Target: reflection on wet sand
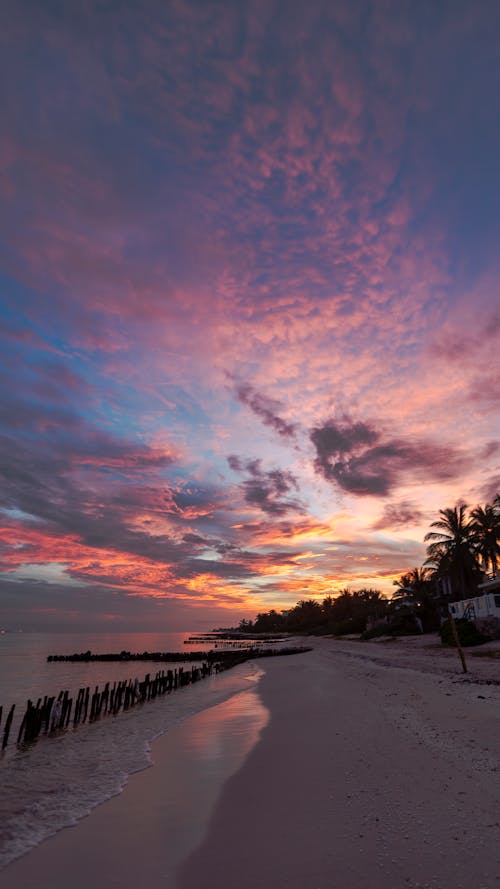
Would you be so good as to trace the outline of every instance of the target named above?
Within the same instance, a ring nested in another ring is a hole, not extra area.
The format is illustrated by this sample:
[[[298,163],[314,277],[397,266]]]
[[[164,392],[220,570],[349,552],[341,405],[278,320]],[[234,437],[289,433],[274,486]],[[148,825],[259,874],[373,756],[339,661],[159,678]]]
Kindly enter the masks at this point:
[[[258,741],[261,732],[268,722],[269,712],[263,705],[257,692],[252,689],[241,693],[224,703],[200,713],[196,718],[188,720],[182,725],[182,737],[172,770],[168,769],[171,784],[169,791],[175,803],[169,814],[170,828],[176,850],[177,864],[202,841],[211,813],[225,781],[239,769],[248,754]]]

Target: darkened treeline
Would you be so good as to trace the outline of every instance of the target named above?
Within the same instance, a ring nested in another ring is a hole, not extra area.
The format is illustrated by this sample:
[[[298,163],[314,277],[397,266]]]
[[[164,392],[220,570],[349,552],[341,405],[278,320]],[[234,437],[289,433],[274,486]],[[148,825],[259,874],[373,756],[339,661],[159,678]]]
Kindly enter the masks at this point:
[[[361,633],[365,630],[368,618],[377,619],[385,616],[389,602],[378,590],[364,589],[352,592],[346,589],[335,597],[328,596],[321,603],[314,600],[301,600],[294,608],[280,613],[273,609],[268,612],[258,614],[254,621],[244,620],[240,623],[240,630],[247,632],[267,633],[274,632],[325,634],[343,635],[349,633]]]
[[[394,583],[396,590],[390,600],[377,590],[363,589],[352,592],[346,588],[334,597],[329,596],[320,603],[314,600],[303,600],[290,610],[278,613],[275,609],[258,614],[255,620],[243,620],[239,626],[242,632],[269,633],[281,632],[343,635],[350,633],[364,633],[365,637],[387,633],[394,635],[418,632],[428,632],[439,628],[442,619],[447,615],[449,602],[481,594],[482,583],[496,577],[500,554],[500,498],[497,494],[492,503],[470,509],[464,504],[439,511],[439,518],[431,524],[431,530],[425,536],[428,557],[423,567],[406,571]]]

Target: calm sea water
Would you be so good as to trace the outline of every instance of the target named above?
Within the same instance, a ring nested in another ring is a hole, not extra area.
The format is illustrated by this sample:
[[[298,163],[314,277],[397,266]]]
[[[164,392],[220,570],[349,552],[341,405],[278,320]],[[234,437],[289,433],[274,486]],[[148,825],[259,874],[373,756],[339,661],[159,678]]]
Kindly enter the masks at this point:
[[[35,700],[46,695],[57,695],[64,688],[74,697],[79,688],[87,685],[103,687],[106,682],[154,673],[160,666],[153,663],[47,663],[47,655],[90,651],[97,653],[126,650],[133,652],[206,650],[206,645],[183,645],[188,633],[147,633],[143,634],[5,634],[0,636],[0,703],[4,709],[0,738],[10,704],[16,703],[16,718],[13,723],[8,746],[0,762],[0,868],[58,830],[75,822],[104,800],[120,792],[130,774],[151,765],[150,748],[152,740],[181,720],[227,699],[248,688],[262,672],[254,663],[250,662],[127,711],[91,724],[84,724],[53,737],[41,737],[26,749],[18,748],[15,742],[27,699]]]

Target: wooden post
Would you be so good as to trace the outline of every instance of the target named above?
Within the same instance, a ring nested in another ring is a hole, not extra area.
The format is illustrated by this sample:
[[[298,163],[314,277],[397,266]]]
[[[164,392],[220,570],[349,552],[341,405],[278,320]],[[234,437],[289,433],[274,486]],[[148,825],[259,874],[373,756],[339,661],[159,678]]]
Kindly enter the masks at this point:
[[[32,704],[31,700],[27,700],[27,707],[20,726],[18,734],[17,743],[20,744],[23,740],[26,740],[26,734],[28,730],[29,721],[31,712]]]
[[[86,687],[85,692],[83,707],[84,709],[83,722],[85,722],[87,718],[88,709],[89,697],[89,687]]]
[[[67,713],[65,722],[64,727],[67,728],[70,720],[73,702],[73,698],[69,698],[68,702],[67,703]]]
[[[467,674],[467,667],[464,653],[462,647],[460,643],[458,632],[455,620],[451,610],[449,612],[449,616],[452,632],[457,649],[462,663],[463,672]]]
[[[2,745],[2,752],[7,745],[14,712],[15,708],[15,704],[11,706],[11,707],[7,716],[5,725],[4,730]]]

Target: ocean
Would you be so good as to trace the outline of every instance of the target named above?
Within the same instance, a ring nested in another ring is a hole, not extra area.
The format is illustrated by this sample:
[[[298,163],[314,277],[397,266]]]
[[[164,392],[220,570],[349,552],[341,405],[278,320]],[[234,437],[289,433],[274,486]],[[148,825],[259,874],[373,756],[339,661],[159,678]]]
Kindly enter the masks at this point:
[[[53,736],[41,736],[31,744],[18,748],[16,741],[26,702],[67,690],[74,699],[80,687],[99,685],[100,690],[108,682],[144,676],[168,665],[145,662],[125,663],[93,662],[89,663],[47,662],[48,655],[90,651],[94,653],[160,651],[180,652],[206,650],[208,645],[183,643],[190,633],[78,634],[5,633],[0,636],[0,705],[4,706],[0,734],[1,740],[8,710],[15,702],[16,708],[8,745],[0,761],[0,869],[57,831],[78,821],[99,804],[122,790],[130,774],[151,766],[151,742],[179,721],[224,701],[254,685],[263,671],[255,662],[249,662],[118,714],[72,728]]]

